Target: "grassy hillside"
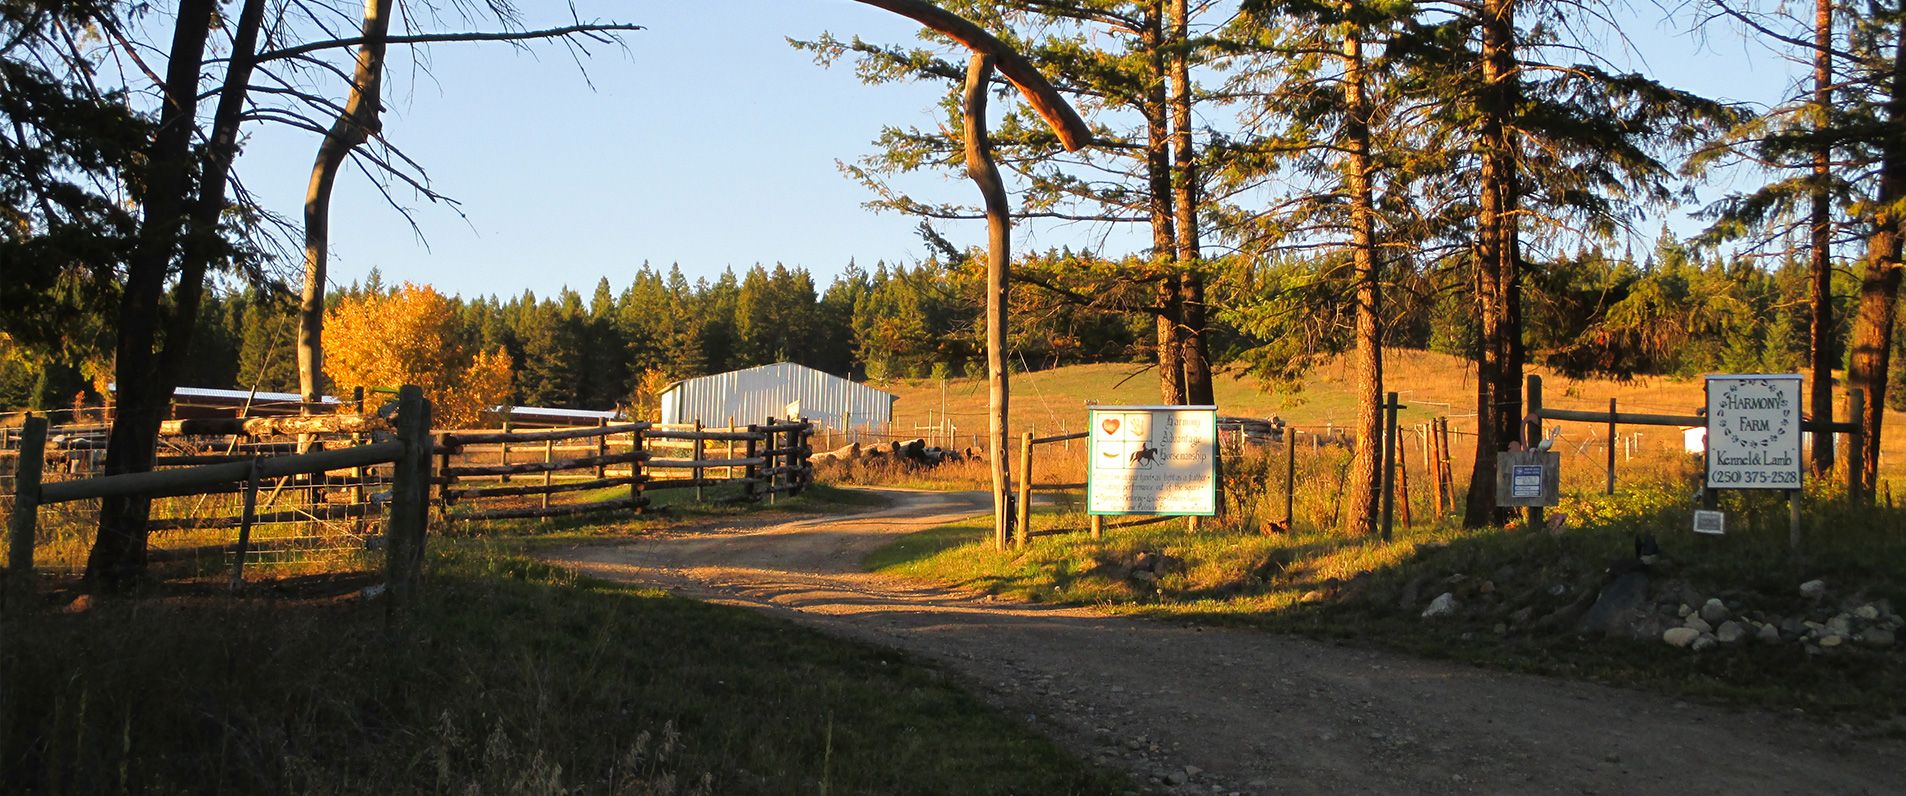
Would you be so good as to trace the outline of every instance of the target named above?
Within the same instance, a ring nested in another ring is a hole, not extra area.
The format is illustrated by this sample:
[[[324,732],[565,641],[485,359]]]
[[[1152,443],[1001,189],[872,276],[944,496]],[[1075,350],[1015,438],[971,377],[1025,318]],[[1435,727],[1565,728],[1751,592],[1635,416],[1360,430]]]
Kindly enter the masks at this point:
[[[1108,404],[1157,404],[1157,374],[1141,364],[1076,365],[1047,371],[1013,374],[1014,425],[1044,434],[1082,430],[1087,400]],[[1253,379],[1221,374],[1215,387],[1221,415],[1283,418],[1300,426],[1348,425],[1354,418],[1353,371],[1349,358],[1342,356],[1314,370],[1299,392],[1275,393]],[[1449,416],[1454,433],[1475,430],[1473,365],[1462,359],[1431,351],[1393,350],[1387,352],[1388,383],[1409,408],[1400,413],[1399,423],[1409,427],[1435,416]],[[1553,407],[1603,411],[1614,397],[1625,411],[1690,414],[1704,402],[1701,379],[1638,378],[1628,381],[1565,378],[1540,367],[1528,372],[1544,377],[1546,403]],[[983,377],[946,380],[896,380],[875,386],[897,394],[895,433],[916,434],[912,427],[937,423],[943,411],[957,430],[955,439],[969,444],[986,430],[987,386]],[[1887,429],[1892,430],[1884,450],[1884,474],[1895,481],[1906,474],[1906,412],[1888,414]],[[1680,432],[1660,427],[1630,427],[1622,432],[1641,431],[1646,450],[1679,450]],[[1599,438],[1594,424],[1563,424],[1565,438],[1580,443]],[[1460,451],[1471,443],[1458,439],[1454,446]]]

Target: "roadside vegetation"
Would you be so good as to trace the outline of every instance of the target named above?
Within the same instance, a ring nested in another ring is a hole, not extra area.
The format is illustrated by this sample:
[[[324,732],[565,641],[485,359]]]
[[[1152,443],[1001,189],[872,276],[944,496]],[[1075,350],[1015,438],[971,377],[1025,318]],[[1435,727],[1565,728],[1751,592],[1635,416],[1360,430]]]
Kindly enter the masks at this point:
[[[1667,472],[1612,496],[1575,494],[1554,511],[1569,517],[1560,532],[1521,526],[1462,531],[1453,516],[1407,529],[1399,521],[1393,541],[1350,537],[1304,521],[1291,531],[1269,531],[1255,519],[1265,508],[1258,502],[1232,506],[1230,517],[1192,533],[1181,520],[1121,527],[1116,517],[1102,540],[1090,539],[1078,495],[1061,496],[1034,514],[1034,538],[1024,550],[993,551],[988,518],[978,518],[899,539],[865,559],[869,569],[1029,601],[1099,606],[1114,613],[1258,628],[1368,644],[1495,667],[1646,688],[1679,696],[1803,711],[1840,720],[1889,720],[1906,712],[1906,657],[1896,643],[1876,647],[1906,597],[1906,512],[1892,507],[1850,507],[1826,489],[1807,494],[1802,551],[1789,552],[1786,504],[1770,495],[1729,494],[1721,500],[1731,522],[1726,537],[1695,536],[1688,528],[1696,473],[1690,468],[1678,478]],[[1662,632],[1713,599],[1746,629],[1746,638],[1693,651],[1663,643]],[[1599,598],[1623,572],[1645,572],[1648,584],[1634,609],[1635,627],[1612,633],[1583,625]],[[1828,648],[1820,645],[1827,623],[1867,609],[1878,618]],[[1299,516],[1329,488],[1321,479],[1300,476]],[[1661,556],[1646,565],[1637,559],[1637,539],[1656,540]],[[1452,608],[1438,617],[1423,614],[1446,593]],[[1758,622],[1773,626],[1776,640],[1752,637]],[[1810,596],[1801,587],[1814,580],[1824,589]]]
[[[257,584],[240,600],[215,587],[169,586],[135,600],[107,599],[6,618],[0,691],[0,790],[11,792],[243,792],[348,793],[368,790],[505,793],[1105,793],[1124,789],[1121,781],[1077,762],[1030,729],[977,701],[931,668],[889,650],[841,641],[748,610],[702,604],[647,590],[588,579],[518,557],[485,540],[440,544],[419,603],[392,620],[382,603],[358,596],[370,579],[330,576]]]

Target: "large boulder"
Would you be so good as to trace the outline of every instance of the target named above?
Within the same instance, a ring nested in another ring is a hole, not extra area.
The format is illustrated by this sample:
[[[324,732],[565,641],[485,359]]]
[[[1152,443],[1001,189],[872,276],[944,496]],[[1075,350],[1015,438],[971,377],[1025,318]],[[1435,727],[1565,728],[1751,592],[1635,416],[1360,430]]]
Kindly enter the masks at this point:
[[[1632,636],[1634,627],[1649,614],[1649,576],[1645,571],[1635,570],[1622,574],[1603,588],[1594,602],[1578,623],[1578,630],[1583,633],[1596,633],[1611,637]]]

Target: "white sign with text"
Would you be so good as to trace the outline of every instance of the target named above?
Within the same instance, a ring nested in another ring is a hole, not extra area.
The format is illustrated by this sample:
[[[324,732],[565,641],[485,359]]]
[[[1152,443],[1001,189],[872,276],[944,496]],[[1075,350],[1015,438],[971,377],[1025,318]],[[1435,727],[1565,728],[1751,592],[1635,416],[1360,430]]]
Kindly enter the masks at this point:
[[[1707,434],[1706,439],[1706,481],[1708,488],[1799,490],[1802,483],[1801,421],[1802,377],[1796,374],[1773,375],[1715,375],[1706,377]]]
[[[1152,515],[1215,516],[1217,435],[1215,406],[1110,406],[1089,409],[1087,508],[1094,515],[1143,514]]]

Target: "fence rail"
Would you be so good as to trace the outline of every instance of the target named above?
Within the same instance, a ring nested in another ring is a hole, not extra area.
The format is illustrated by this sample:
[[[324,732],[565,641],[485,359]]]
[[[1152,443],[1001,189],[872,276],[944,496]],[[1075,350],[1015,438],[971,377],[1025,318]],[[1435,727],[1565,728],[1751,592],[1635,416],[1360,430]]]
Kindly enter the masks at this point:
[[[401,390],[393,419],[386,413],[167,421],[162,429],[162,451],[150,472],[96,475],[108,425],[50,428],[45,416],[29,415],[21,427],[3,429],[12,479],[13,506],[8,522],[8,580],[23,581],[32,573],[40,507],[112,497],[177,498],[199,496],[188,515],[156,517],[148,522],[148,531],[238,528],[232,581],[239,584],[253,526],[265,524],[384,521],[388,564],[395,592],[409,592],[433,503],[444,520],[539,518],[647,508],[649,489],[694,489],[698,500],[712,487],[739,487],[744,501],[797,494],[813,482],[811,423],[803,419],[717,429],[656,428],[647,422],[536,430],[429,430],[430,406],[414,387]],[[206,495],[242,495],[242,510],[203,516]],[[48,463],[65,463],[76,478],[48,479]],[[279,495],[295,491],[306,492],[305,505],[280,505]],[[553,502],[552,496],[585,495],[580,502]],[[354,499],[349,503],[328,502],[337,496]]]
[[[342,448],[279,456],[252,456],[244,460],[203,463],[181,468],[107,475],[65,481],[43,482],[48,425],[45,417],[28,416],[23,424],[14,482],[14,501],[9,520],[9,588],[28,582],[33,575],[40,506],[83,500],[131,497],[157,498],[243,491],[243,510],[237,517],[193,518],[162,518],[148,523],[147,530],[238,527],[233,585],[242,583],[244,561],[254,524],[312,519],[371,516],[386,502],[391,513],[386,532],[388,586],[394,600],[406,601],[412,590],[424,543],[430,440],[426,433],[431,407],[416,387],[406,387],[398,393],[396,439]],[[289,478],[354,469],[361,488],[364,468],[383,465],[393,467],[391,499],[357,506],[322,506],[260,513],[257,498],[262,481],[279,478],[279,489]],[[300,423],[260,426],[240,419],[208,426],[217,429],[313,429],[371,431],[393,427],[381,416],[329,416],[323,424]],[[172,430],[207,428],[172,424]]]
[[[1538,426],[1531,435],[1525,428],[1525,442],[1532,444],[1542,436],[1541,420],[1606,423],[1609,441],[1605,463],[1608,494],[1614,494],[1616,481],[1614,440],[1619,436],[1618,425],[1629,425],[1707,428],[1708,418],[1703,415],[1669,415],[1619,412],[1616,399],[1610,398],[1607,411],[1562,409],[1545,405],[1541,376],[1529,375],[1525,386],[1527,410]],[[1802,432],[1823,435],[1842,434],[1848,436],[1848,451],[1862,450],[1864,443],[1864,429],[1858,421],[1864,411],[1864,392],[1858,388],[1849,388],[1844,398],[1847,421],[1835,421],[1831,418],[1803,417],[1799,426]],[[1872,485],[1863,484],[1863,474],[1856,455],[1847,456],[1844,470],[1846,491],[1849,498],[1856,500]],[[1539,507],[1531,512],[1532,517],[1539,518],[1541,514]]]
[[[437,431],[440,477],[437,481],[440,513],[452,521],[557,517],[620,509],[643,510],[651,506],[648,491],[692,488],[702,500],[710,487],[740,487],[745,500],[799,492],[812,482],[810,437],[814,426],[805,420],[777,422],[772,418],[765,424],[738,428],[660,427],[649,421],[534,431]],[[577,503],[554,503],[552,496],[624,488],[629,491],[617,497]],[[451,514],[449,507],[486,499],[536,499],[536,505],[473,505]],[[513,479],[539,477],[529,483],[513,483]],[[720,470],[722,477],[708,477],[709,470]],[[558,453],[583,453],[579,456],[562,456]]]

